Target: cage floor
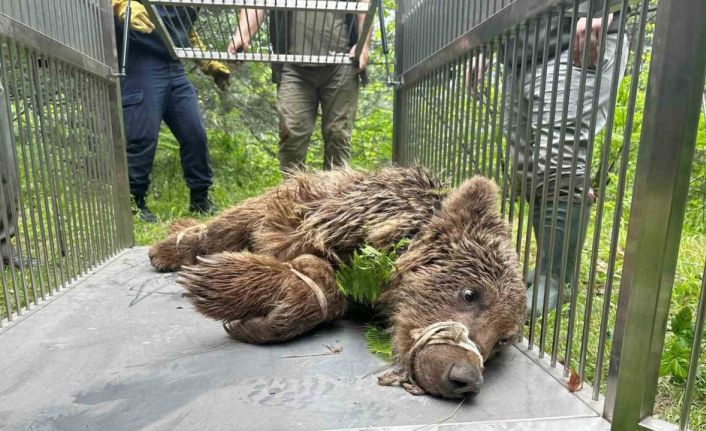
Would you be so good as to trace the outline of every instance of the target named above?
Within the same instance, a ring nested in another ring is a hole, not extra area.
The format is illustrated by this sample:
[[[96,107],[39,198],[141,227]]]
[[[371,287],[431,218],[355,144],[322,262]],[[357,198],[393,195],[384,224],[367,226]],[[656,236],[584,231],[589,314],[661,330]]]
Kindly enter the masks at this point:
[[[426,396],[415,397],[398,388],[380,387],[371,373],[385,363],[367,351],[360,324],[340,320],[294,342],[271,346],[253,346],[229,340],[219,323],[205,319],[192,310],[174,281],[174,274],[158,274],[149,267],[144,247],[128,250],[91,275],[0,332],[0,430],[133,430],[142,429],[257,430],[372,429],[389,428],[411,430],[447,418],[459,404]],[[487,365],[484,389],[476,397],[466,400],[441,429],[506,430],[607,430],[610,426],[575,394],[571,394],[518,348],[511,348]],[[325,353],[325,345],[341,345],[342,351],[336,355],[290,358],[283,356]]]

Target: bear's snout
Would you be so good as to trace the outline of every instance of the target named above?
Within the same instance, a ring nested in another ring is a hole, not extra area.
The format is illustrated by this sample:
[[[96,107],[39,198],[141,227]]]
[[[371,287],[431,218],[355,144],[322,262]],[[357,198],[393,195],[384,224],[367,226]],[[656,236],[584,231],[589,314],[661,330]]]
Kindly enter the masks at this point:
[[[475,366],[467,363],[455,363],[449,366],[448,371],[442,379],[440,386],[443,395],[449,398],[461,396],[468,394],[477,394],[480,390],[483,383],[482,371]]]

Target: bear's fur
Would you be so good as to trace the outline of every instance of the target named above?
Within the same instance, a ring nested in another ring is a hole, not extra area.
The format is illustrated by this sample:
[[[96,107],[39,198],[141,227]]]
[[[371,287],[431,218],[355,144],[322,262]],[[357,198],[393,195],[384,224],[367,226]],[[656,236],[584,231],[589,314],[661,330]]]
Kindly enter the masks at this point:
[[[415,341],[412,333],[437,322],[450,321],[464,324],[485,361],[500,347],[513,341],[520,334],[525,310],[524,288],[520,279],[516,255],[511,245],[509,225],[499,215],[497,186],[489,179],[474,176],[454,191],[428,171],[418,168],[390,168],[371,173],[349,169],[299,174],[259,196],[247,200],[202,225],[192,221],[179,221],[166,239],[153,245],[149,251],[151,264],[160,271],[181,270],[179,280],[199,313],[224,322],[225,330],[235,338],[253,344],[286,341],[346,312],[347,300],[336,287],[335,268],[365,243],[384,250],[406,237],[412,240],[397,262],[397,269],[375,306],[389,319],[393,336],[393,349],[397,362],[413,372],[420,387],[429,393],[453,398],[479,388],[483,363],[474,365],[466,350],[447,344],[431,344],[421,349],[411,364],[404,363]]]

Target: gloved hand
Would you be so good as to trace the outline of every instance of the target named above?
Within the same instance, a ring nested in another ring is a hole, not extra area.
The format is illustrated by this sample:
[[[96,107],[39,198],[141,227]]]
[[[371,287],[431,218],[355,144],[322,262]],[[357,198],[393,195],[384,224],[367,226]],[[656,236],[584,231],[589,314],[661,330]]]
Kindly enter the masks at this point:
[[[143,33],[149,34],[156,28],[150,19],[145,7],[139,1],[130,1],[131,11],[129,25],[130,29]],[[118,17],[121,22],[125,22],[125,18],[128,0],[112,0],[114,14]]]
[[[221,66],[226,70],[220,70],[216,71],[211,74],[217,87],[222,91],[226,91],[230,85],[230,70],[226,66],[221,63],[215,62],[211,62],[218,64],[216,65]]]
[[[212,77],[217,87],[222,91],[226,91],[230,84],[230,69],[223,63],[217,61],[207,60],[199,61],[199,65],[203,73]],[[189,31],[189,40],[192,47],[204,51],[208,50],[208,46],[200,40],[198,34],[194,31]]]

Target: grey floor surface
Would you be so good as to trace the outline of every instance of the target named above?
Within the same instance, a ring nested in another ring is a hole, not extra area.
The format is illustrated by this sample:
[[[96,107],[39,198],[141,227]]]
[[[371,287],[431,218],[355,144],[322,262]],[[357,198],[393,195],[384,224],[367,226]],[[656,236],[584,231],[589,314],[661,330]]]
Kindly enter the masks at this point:
[[[144,247],[127,251],[77,285],[0,332],[0,430],[296,430],[378,428],[412,430],[448,417],[459,402],[412,396],[400,388],[378,387],[375,376],[365,376],[385,363],[367,352],[360,324],[343,321],[322,328],[291,343],[272,346],[253,346],[229,340],[219,323],[200,317],[182,296],[173,274],[158,274],[149,268]],[[440,429],[508,430],[607,430],[610,426],[577,397],[569,392],[518,349],[513,347],[487,365],[483,392],[465,402]],[[330,356],[286,358],[282,356],[324,353],[326,345],[342,346],[342,353]]]

